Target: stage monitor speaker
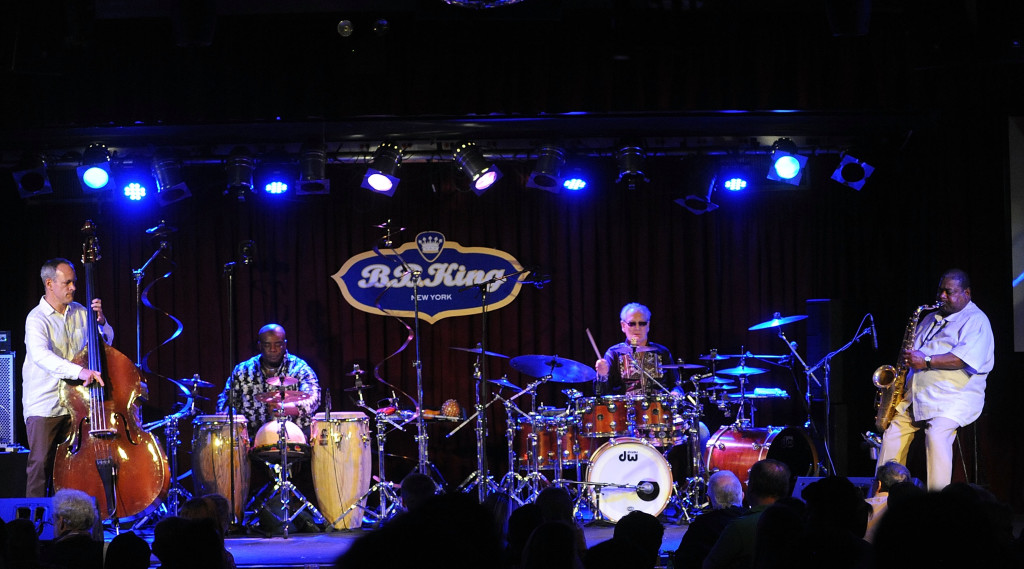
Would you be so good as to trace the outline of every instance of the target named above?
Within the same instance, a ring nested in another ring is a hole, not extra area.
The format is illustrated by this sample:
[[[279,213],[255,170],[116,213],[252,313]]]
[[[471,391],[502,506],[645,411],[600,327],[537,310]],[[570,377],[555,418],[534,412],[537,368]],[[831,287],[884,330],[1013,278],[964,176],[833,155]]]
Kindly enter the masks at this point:
[[[53,540],[53,523],[52,498],[46,498],[16,498],[0,499],[0,518],[6,521],[17,519],[29,519],[36,525],[40,540]]]
[[[14,380],[15,376],[15,353],[0,354],[0,408],[0,447],[12,447],[15,443],[15,422],[16,418],[14,394],[15,390]]]
[[[824,478],[822,477],[798,477],[793,490],[792,496],[798,498],[803,499],[802,494],[806,487],[811,484]],[[868,497],[874,482],[874,477],[847,477],[847,479],[863,492],[864,496]]]

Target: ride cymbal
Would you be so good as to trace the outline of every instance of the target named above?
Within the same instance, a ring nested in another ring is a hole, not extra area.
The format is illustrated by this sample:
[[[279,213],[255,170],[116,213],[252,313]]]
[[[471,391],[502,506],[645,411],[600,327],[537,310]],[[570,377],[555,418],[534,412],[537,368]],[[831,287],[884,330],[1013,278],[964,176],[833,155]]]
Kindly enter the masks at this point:
[[[465,348],[452,346],[451,349],[470,353],[481,354],[489,356],[504,358],[508,358],[509,356],[497,353],[482,350],[480,346],[473,348]]]
[[[747,329],[750,331],[761,330],[763,329],[779,327],[779,326],[795,322],[808,318],[808,315],[797,315],[786,317],[782,317],[779,312],[775,312],[772,319],[755,325]]]
[[[510,362],[511,367],[531,377],[540,378],[549,377],[551,381],[563,383],[580,383],[594,380],[596,373],[593,368],[579,362],[555,356],[539,355],[525,355],[513,358]]]
[[[690,370],[705,369],[706,366],[695,364],[685,364],[682,363],[678,364],[667,364],[659,366],[663,369],[685,369]]]
[[[767,369],[751,367],[745,365],[721,370],[717,370],[717,373],[727,375],[744,376],[761,374],[766,372]]]

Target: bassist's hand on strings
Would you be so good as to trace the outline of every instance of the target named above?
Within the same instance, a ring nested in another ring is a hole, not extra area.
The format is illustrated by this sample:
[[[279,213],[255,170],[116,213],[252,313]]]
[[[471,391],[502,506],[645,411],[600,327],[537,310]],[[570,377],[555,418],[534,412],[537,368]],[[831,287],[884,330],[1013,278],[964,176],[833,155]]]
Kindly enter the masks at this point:
[[[94,381],[98,382],[101,387],[105,385],[102,378],[100,373],[94,370],[83,368],[79,374],[78,378],[84,382],[83,385],[88,386]]]
[[[97,298],[92,300],[91,305],[92,310],[97,313],[97,323],[101,326],[106,326],[106,320],[102,310],[101,300]]]

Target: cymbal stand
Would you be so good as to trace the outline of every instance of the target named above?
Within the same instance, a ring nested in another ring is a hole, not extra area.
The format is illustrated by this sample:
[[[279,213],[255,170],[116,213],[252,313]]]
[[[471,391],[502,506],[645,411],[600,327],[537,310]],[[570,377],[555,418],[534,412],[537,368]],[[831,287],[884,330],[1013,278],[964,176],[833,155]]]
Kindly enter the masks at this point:
[[[288,460],[288,435],[286,427],[288,420],[283,406],[278,405],[274,412],[279,425],[277,442],[280,463],[274,463],[263,460],[264,464],[276,474],[272,491],[259,506],[255,507],[252,511],[257,512],[267,508],[276,495],[280,498],[280,513],[272,513],[274,518],[281,523],[284,540],[288,538],[290,525],[305,509],[309,509],[317,524],[327,523],[324,517],[318,510],[295,486],[289,479],[290,475]],[[291,498],[296,498],[303,504],[292,514],[290,508]],[[252,523],[258,523],[258,516],[254,516]]]
[[[501,400],[506,410],[506,436],[508,464],[507,472],[498,483],[498,489],[509,496],[521,506],[524,502],[519,496],[526,480],[517,470],[518,457],[515,451],[514,444],[516,427],[519,419],[513,414],[513,410],[521,415],[526,416],[512,401],[500,397],[500,391],[493,396]]]
[[[797,351],[797,347],[796,342],[789,342],[783,331],[781,326],[778,327],[778,335],[786,344],[790,351],[803,368],[805,373],[806,378],[805,405],[807,414],[804,427],[813,433],[811,414],[811,379],[819,388],[822,385],[814,375],[814,370],[810,368]]]
[[[372,409],[364,404],[359,405],[374,415],[376,426],[376,435],[378,455],[378,471],[377,482],[359,497],[333,521],[332,526],[336,524],[357,507],[364,508],[364,518],[369,517],[373,519],[372,523],[378,527],[400,513],[400,497],[395,490],[394,483],[387,480],[385,473],[385,447],[388,434],[394,430],[404,430],[404,424],[397,424],[387,415],[379,410]],[[378,508],[376,512],[371,511],[360,505],[365,503],[366,499],[375,492],[379,494]]]

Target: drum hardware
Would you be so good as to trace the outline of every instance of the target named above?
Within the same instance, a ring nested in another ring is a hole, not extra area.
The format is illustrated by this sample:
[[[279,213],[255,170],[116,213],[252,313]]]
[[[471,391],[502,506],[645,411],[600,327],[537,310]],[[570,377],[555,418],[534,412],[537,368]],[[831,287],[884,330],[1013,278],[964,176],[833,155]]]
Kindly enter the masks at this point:
[[[807,315],[799,315],[787,317],[781,317],[779,312],[775,312],[771,320],[753,326],[748,329],[749,331],[773,328],[778,328],[778,336],[785,342],[793,357],[798,361],[805,371],[806,379],[805,406],[807,415],[805,420],[804,427],[808,429],[812,429],[811,412],[811,380],[819,387],[823,386],[814,375],[814,370],[827,360],[831,356],[827,356],[814,368],[810,368],[796,350],[797,346],[796,342],[790,342],[783,332],[782,325],[806,319]]]
[[[402,430],[412,420],[407,418],[404,422],[396,423],[392,418],[405,416],[400,412],[396,413],[393,406],[374,409],[361,405],[374,416],[376,427],[376,436],[378,455],[378,475],[373,479],[377,481],[344,510],[332,524],[336,526],[340,522],[351,512],[358,507],[364,510],[363,517],[371,517],[373,525],[377,527],[391,519],[400,512],[400,496],[396,493],[394,483],[387,480],[385,472],[385,448],[387,436],[394,430]],[[368,497],[374,493],[378,493],[378,508],[376,512],[367,509],[360,504],[365,504]]]
[[[269,456],[257,454],[259,447],[253,449],[254,454],[275,474],[274,478],[256,494],[250,502],[252,506],[261,495],[269,489],[269,494],[257,505],[246,510],[253,513],[246,526],[252,527],[258,524],[260,511],[272,508],[271,501],[277,498],[281,503],[280,513],[270,512],[281,525],[283,538],[287,539],[291,523],[307,508],[317,523],[322,524],[326,522],[325,518],[317,509],[295,486],[290,480],[289,455],[294,454],[299,461],[308,458],[308,446],[305,456],[301,447],[306,447],[305,438],[299,430],[297,434],[302,443],[289,443],[296,438],[296,426],[290,434],[288,426],[294,424],[287,420],[286,407],[311,398],[308,394],[298,391],[285,391],[282,385],[278,391],[261,394],[261,396],[275,393],[276,397],[266,397],[265,403],[274,405],[277,428],[277,460],[273,462],[268,460]],[[293,498],[302,504],[292,515],[290,505]],[[290,393],[299,394],[306,397],[286,396]],[[270,424],[261,427],[261,431]],[[260,438],[259,432],[256,439]]]

